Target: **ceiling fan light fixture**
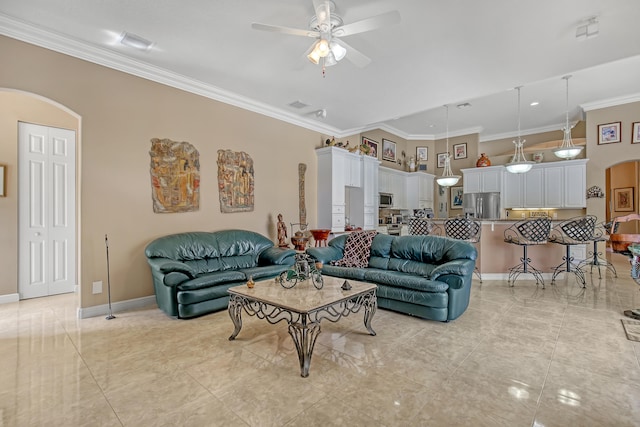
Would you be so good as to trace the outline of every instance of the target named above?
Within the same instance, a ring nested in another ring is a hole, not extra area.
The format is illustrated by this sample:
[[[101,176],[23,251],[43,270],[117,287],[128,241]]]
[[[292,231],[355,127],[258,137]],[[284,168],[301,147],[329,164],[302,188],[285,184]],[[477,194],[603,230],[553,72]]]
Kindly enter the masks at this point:
[[[329,47],[329,42],[325,39],[320,39],[317,43],[315,49],[313,50],[317,50],[319,56],[322,57],[326,57],[331,51]]]
[[[336,62],[341,60],[345,57],[346,53],[346,49],[338,43],[334,41],[333,41],[329,44],[331,52],[335,58]]]
[[[324,66],[332,66],[336,64],[338,62],[332,52],[330,52],[327,56],[323,58],[324,64]]]
[[[309,60],[311,62],[316,65],[319,64],[320,60],[320,56],[315,48],[307,55],[307,57]]]

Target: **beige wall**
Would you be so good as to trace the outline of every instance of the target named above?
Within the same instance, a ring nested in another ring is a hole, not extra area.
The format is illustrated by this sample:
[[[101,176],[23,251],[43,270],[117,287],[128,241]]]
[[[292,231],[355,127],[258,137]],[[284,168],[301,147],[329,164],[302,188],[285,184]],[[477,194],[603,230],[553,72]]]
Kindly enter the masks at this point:
[[[107,294],[91,295],[91,281],[107,280],[104,235],[109,234],[112,299],[118,301],[153,295],[150,275],[143,253],[145,245],[155,237],[188,230],[211,230],[238,228],[256,231],[276,240],[275,217],[281,212],[286,222],[298,222],[298,163],[306,163],[306,203],[310,227],[316,223],[317,164],[314,150],[319,144],[320,134],[241,109],[4,37],[0,37],[0,50],[3,58],[12,58],[0,67],[0,88],[18,89],[45,97],[63,105],[82,118],[79,136],[80,210],[79,215],[81,308],[107,303]],[[0,99],[1,120],[0,125],[0,162],[8,166],[8,197],[0,199],[2,218],[0,248],[3,276],[0,286],[0,295],[17,293],[17,140],[17,120],[74,128],[77,120],[25,95],[4,94]],[[191,142],[200,152],[201,176],[200,210],[192,213],[170,214],[153,214],[149,169],[150,139],[156,137]],[[220,148],[247,152],[255,162],[255,211],[246,213],[220,214],[217,186],[217,152]],[[21,99],[14,104],[15,95]]]
[[[590,160],[587,164],[587,188],[595,185],[607,191],[605,171],[612,166],[624,162],[640,160],[640,144],[631,144],[631,127],[633,122],[640,121],[640,101],[596,110],[588,111],[586,117],[587,156]],[[597,141],[598,125],[621,121],[621,143],[598,145]],[[606,217],[607,207],[605,198],[592,198],[587,200],[587,212],[596,216],[603,221]]]

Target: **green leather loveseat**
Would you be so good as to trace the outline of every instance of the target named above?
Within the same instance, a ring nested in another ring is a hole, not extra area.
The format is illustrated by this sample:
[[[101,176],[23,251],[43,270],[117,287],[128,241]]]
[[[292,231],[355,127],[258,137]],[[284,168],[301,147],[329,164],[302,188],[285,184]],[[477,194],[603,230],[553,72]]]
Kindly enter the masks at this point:
[[[477,252],[473,244],[438,236],[392,236],[384,234],[378,234],[373,238],[368,266],[364,268],[345,267],[330,265],[331,261],[340,260],[343,256],[347,235],[337,237],[328,242],[328,247],[308,248],[307,253],[317,260],[323,262],[322,274],[378,284],[377,297],[379,307],[388,309],[432,320],[443,321],[453,320],[460,316],[468,307],[471,283]]]
[[[211,232],[189,232],[170,235],[158,238],[147,245],[145,252],[152,274],[157,304],[168,315],[183,318],[189,318],[228,308],[228,288],[245,283],[250,276],[256,281],[270,279],[287,270],[294,262],[295,251],[291,249],[283,249],[275,247],[272,241],[257,233],[243,230],[224,230]]]

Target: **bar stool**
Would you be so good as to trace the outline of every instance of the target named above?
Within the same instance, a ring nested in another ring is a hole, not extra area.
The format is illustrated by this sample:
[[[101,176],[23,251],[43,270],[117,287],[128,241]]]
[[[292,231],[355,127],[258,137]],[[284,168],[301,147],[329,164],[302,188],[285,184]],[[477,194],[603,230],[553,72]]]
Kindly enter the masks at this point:
[[[599,242],[605,242],[609,241],[609,234],[616,233],[620,222],[611,221],[607,223],[602,222],[597,224],[594,230],[593,243],[593,251],[587,255],[590,255],[577,266],[581,268],[588,265],[590,266],[590,274],[593,274],[593,267],[596,266],[598,270],[599,278],[601,278],[601,271],[600,267],[606,268],[605,273],[607,269],[617,278],[617,272],[613,264],[607,261],[601,252],[599,252],[597,247]]]
[[[551,282],[554,283],[556,278],[561,272],[574,273],[577,278],[584,288],[586,285],[584,273],[579,264],[575,265],[574,260],[570,253],[571,246],[585,244],[593,239],[595,227],[597,219],[594,215],[587,215],[563,221],[557,224],[550,233],[549,242],[564,245],[566,253],[561,264],[554,268]]]
[[[451,218],[444,221],[445,236],[453,239],[465,241],[474,244],[474,245],[480,241],[482,227],[479,221],[466,218]],[[482,277],[477,265],[474,267],[474,272],[478,277],[481,284],[482,282]]]
[[[530,264],[531,260],[527,254],[528,246],[546,244],[549,238],[550,226],[550,219],[546,218],[538,218],[520,221],[505,230],[504,235],[504,240],[506,243],[518,245],[523,247],[523,256],[520,263],[509,269],[508,282],[512,287],[521,273],[531,273],[536,280],[536,284],[541,284],[544,290],[544,282],[541,271],[535,268]]]
[[[440,236],[442,235],[442,231],[440,227],[428,218],[409,218],[409,235],[435,235]]]

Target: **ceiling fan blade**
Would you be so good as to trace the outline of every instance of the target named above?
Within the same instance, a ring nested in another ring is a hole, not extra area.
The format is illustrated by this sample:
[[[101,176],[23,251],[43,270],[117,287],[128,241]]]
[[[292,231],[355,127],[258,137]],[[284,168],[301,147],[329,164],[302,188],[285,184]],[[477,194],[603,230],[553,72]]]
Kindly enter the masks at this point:
[[[396,10],[372,17],[338,27],[333,31],[333,35],[337,37],[347,36],[377,29],[382,27],[394,25],[399,23],[401,18],[399,12]]]
[[[365,67],[371,63],[371,59],[359,51],[343,41],[335,38],[332,40],[337,43],[343,47],[347,50],[346,57],[349,60],[355,65],[361,68]]]
[[[252,23],[251,25],[253,29],[258,30],[298,36],[312,37],[315,38],[320,36],[320,33],[316,31],[299,29],[273,25],[257,23]]]
[[[328,33],[331,28],[331,6],[330,2],[325,0],[319,4],[316,8],[316,15],[318,26],[321,33]]]

